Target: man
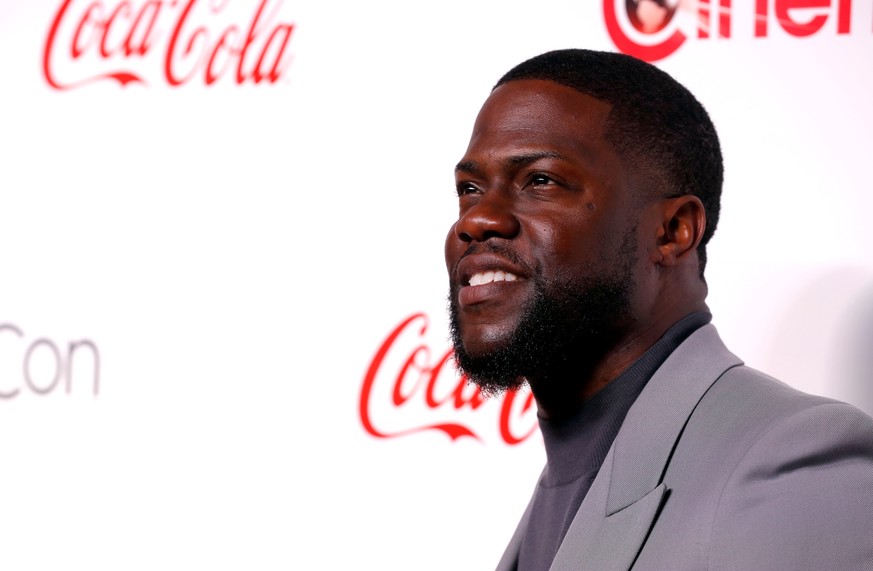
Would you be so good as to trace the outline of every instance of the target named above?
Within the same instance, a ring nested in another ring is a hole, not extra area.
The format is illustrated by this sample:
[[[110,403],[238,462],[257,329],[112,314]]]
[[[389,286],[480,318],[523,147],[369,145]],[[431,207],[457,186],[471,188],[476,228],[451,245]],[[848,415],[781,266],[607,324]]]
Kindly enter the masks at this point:
[[[704,109],[687,90],[659,69],[624,55],[577,50],[545,53],[517,66],[499,81],[477,117],[468,149],[455,171],[461,213],[447,236],[445,252],[450,279],[450,306],[456,361],[463,372],[487,392],[496,393],[528,383],[536,399],[548,462],[498,570],[651,569],[873,569],[873,420],[851,406],[802,393],[745,366],[720,341],[706,307],[705,248],[717,225],[723,161],[714,127]]]

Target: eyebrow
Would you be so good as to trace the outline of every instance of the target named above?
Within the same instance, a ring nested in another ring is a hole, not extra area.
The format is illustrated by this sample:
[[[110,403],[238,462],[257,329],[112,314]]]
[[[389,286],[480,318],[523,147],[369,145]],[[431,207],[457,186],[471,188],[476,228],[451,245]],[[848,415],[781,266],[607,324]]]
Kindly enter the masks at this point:
[[[565,156],[555,151],[539,151],[535,152],[525,153],[509,156],[505,161],[506,164],[514,166],[524,166],[545,158],[553,158],[566,160]],[[476,161],[462,161],[457,164],[455,168],[455,172],[464,172],[472,174],[478,174],[481,170],[481,166]]]

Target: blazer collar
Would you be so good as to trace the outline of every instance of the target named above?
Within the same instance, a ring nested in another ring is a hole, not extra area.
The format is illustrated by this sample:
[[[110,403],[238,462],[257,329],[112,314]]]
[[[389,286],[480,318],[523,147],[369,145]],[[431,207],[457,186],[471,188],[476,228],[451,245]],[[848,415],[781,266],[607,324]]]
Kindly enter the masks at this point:
[[[706,325],[697,330],[671,354],[650,380],[635,403],[630,409],[613,444],[614,452],[611,482],[606,507],[609,516],[645,496],[660,482],[675,445],[686,423],[700,400],[714,382],[728,369],[742,364],[741,360],[730,352],[721,341],[714,326]]]
[[[666,487],[661,481],[674,447],[695,407],[712,384],[728,369],[743,364],[740,359],[727,350],[713,325],[704,325],[688,337],[667,359],[652,377],[628,413],[599,473],[575,517],[549,571],[607,570],[626,570],[631,568],[656,517],[667,491]],[[498,566],[497,571],[515,571],[520,545],[529,517],[530,503]]]
[[[649,381],[628,413],[599,473],[575,517],[551,567],[551,571],[590,569],[629,569],[633,564],[657,514],[667,490],[661,481],[675,445],[695,407],[709,388],[726,370],[742,364],[741,360],[727,350],[721,341],[714,326],[706,324],[687,338],[668,358]]]

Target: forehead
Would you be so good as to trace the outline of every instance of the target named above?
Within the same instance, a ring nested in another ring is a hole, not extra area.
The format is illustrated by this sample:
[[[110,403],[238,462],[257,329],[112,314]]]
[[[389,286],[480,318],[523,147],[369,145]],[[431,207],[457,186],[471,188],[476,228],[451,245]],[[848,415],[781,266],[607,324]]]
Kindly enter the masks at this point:
[[[611,108],[610,104],[566,86],[548,80],[515,80],[502,85],[494,90],[484,104],[476,120],[471,139],[471,148],[478,139],[486,139],[491,143],[503,140],[512,144],[560,146],[588,155],[606,145],[603,138],[606,121]]]

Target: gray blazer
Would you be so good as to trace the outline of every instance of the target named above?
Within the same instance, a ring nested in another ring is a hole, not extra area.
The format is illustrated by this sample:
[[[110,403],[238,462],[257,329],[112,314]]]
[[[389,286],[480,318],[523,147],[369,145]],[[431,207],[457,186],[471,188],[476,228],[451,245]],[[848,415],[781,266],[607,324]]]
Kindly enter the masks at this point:
[[[629,412],[597,476],[576,515],[551,567],[551,571],[671,570],[873,570],[873,419],[849,405],[803,393],[746,366],[725,348],[712,324],[692,333],[655,373]],[[507,571],[516,570],[519,545],[529,516],[526,511],[497,569]]]

